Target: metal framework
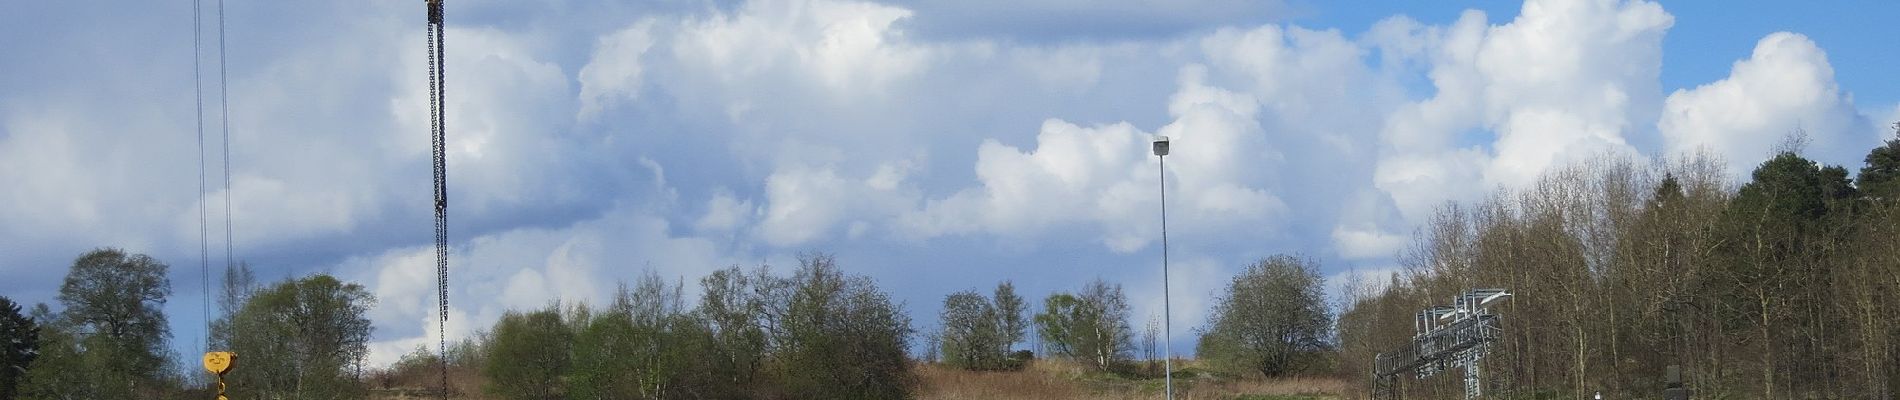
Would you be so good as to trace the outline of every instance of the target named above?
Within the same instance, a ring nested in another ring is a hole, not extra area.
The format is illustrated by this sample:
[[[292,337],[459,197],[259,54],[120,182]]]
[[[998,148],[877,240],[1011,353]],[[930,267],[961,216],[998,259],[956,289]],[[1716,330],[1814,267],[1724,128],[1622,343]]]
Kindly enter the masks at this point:
[[[1476,399],[1482,395],[1481,373],[1481,361],[1499,335],[1498,317],[1490,312],[1487,304],[1511,295],[1503,289],[1476,289],[1454,297],[1451,306],[1437,306],[1415,313],[1415,336],[1410,344],[1376,356],[1372,394],[1377,398],[1398,398],[1400,393],[1397,386],[1399,375],[1409,372],[1420,380],[1454,368],[1464,368],[1465,399]]]

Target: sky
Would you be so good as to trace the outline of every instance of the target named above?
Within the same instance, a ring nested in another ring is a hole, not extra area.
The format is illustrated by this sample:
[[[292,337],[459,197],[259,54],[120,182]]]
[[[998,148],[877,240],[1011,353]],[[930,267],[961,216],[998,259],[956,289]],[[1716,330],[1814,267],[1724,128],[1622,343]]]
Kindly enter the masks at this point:
[[[508,310],[606,300],[617,284],[651,271],[697,293],[696,280],[711,270],[735,265],[789,272],[805,252],[833,253],[847,272],[869,276],[905,306],[919,330],[933,329],[943,296],[1011,281],[1031,300],[1099,278],[1124,285],[1138,325],[1163,313],[1160,197],[1165,175],[1173,345],[1185,353],[1222,285],[1250,262],[1282,252],[1312,258],[1330,282],[1379,281],[1401,266],[1397,257],[1436,207],[1530,184],[1546,169],[1605,155],[1655,160],[1701,151],[1724,158],[1738,181],[1794,130],[1810,135],[1804,156],[1854,170],[1900,119],[1899,27],[1879,18],[1900,13],[1896,2],[1668,2],[1593,0],[1472,1],[1011,0],[448,1],[446,49],[451,309],[446,334],[454,340],[481,331]],[[376,296],[371,364],[384,365],[436,337],[424,15],[422,2],[243,2],[217,7],[217,2],[49,2],[6,0],[0,8],[0,183],[0,296],[51,304],[71,260],[94,247],[118,247],[169,263],[173,295],[165,305],[179,353],[194,354],[205,336],[207,277],[226,265],[225,248],[269,282],[323,272],[361,284]],[[1164,174],[1148,143],[1159,134],[1173,139]],[[226,70],[219,77],[219,18]]]

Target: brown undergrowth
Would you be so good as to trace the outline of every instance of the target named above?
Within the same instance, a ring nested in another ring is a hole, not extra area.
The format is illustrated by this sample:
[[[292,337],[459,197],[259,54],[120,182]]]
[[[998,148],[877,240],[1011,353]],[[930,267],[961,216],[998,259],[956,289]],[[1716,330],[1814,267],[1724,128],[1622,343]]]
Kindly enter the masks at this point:
[[[1041,359],[1031,362],[1023,371],[967,371],[938,364],[915,364],[917,379],[916,398],[923,400],[1046,400],[1091,399],[1114,400],[1157,399],[1162,397],[1164,382],[1157,373],[1116,374],[1093,370],[1077,363],[1062,360]],[[1329,377],[1309,377],[1269,379],[1221,376],[1209,372],[1195,361],[1183,360],[1176,365],[1176,398],[1182,400],[1306,400],[1343,398],[1348,388],[1347,381]],[[372,374],[368,398],[378,400],[433,399],[440,395],[430,389],[439,385],[439,374],[433,368],[391,371]],[[474,400],[491,398],[480,390],[484,380],[476,371],[452,367],[450,385],[456,389],[451,398]]]
[[[1025,399],[1061,400],[1066,399],[1158,399],[1164,390],[1164,382],[1159,375],[1132,377],[1091,370],[1078,364],[1059,360],[1040,359],[1033,362],[1025,370],[1009,372],[967,371],[941,365],[919,364],[916,369],[919,379],[918,398],[926,400]],[[1347,383],[1341,379],[1326,377],[1285,378],[1268,379],[1224,377],[1208,372],[1191,360],[1176,365],[1176,399],[1286,399],[1338,399],[1347,390]]]

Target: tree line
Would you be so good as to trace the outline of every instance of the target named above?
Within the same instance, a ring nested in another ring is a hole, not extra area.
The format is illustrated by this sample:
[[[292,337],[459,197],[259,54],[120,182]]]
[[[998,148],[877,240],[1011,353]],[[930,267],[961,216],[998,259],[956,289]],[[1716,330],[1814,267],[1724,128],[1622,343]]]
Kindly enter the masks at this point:
[[[608,306],[596,309],[584,303],[563,306],[558,302],[540,310],[507,312],[490,330],[460,346],[476,356],[465,359],[457,367],[478,371],[485,381],[483,393],[505,399],[711,399],[782,398],[889,399],[910,397],[914,380],[906,353],[912,333],[910,317],[868,278],[844,273],[830,255],[808,254],[789,276],[774,275],[768,266],[748,271],[736,266],[716,271],[699,280],[703,292],[697,306],[687,309],[680,282],[669,285],[650,271],[631,286],[619,289]],[[398,363],[426,364],[426,349]]]
[[[0,399],[156,399],[212,397],[211,381],[194,356],[179,356],[170,350],[172,337],[163,306],[171,296],[168,265],[148,256],[105,247],[78,256],[58,290],[58,310],[42,302],[26,310],[12,300],[0,296]],[[365,315],[375,300],[364,287],[320,274],[258,286],[248,266],[234,265],[227,270],[225,288],[207,346],[241,353],[240,367],[227,376],[230,397],[288,399],[359,398],[364,394],[361,379],[371,327]]]
[[[937,328],[923,333],[922,355],[908,355],[915,330],[902,308],[867,278],[844,273],[829,254],[807,254],[790,276],[775,276],[769,267],[746,270],[735,266],[713,272],[700,280],[701,298],[691,309],[681,297],[683,282],[669,284],[649,271],[630,287],[622,286],[607,307],[556,303],[537,310],[508,312],[489,330],[456,346],[450,353],[456,368],[476,372],[484,383],[480,393],[504,399],[797,399],[802,398],[885,399],[913,397],[916,390],[915,363],[924,362],[972,370],[1017,372],[1037,357],[1036,351],[1019,346],[1033,337],[1046,357],[1066,358],[1103,373],[1146,376],[1157,372],[1138,368],[1127,299],[1120,286],[1096,278],[1074,293],[1057,292],[1044,299],[1041,312],[1034,313],[1009,281],[1001,282],[987,296],[973,289],[946,295]],[[1272,376],[1308,372],[1330,372],[1330,315],[1314,261],[1282,256],[1261,261],[1236,280],[1216,312],[1222,317],[1202,334],[1202,356],[1221,360],[1220,372]],[[393,370],[423,370],[437,361],[421,347]],[[1250,334],[1249,327],[1293,324],[1268,336]]]
[[[439,386],[437,365],[447,364],[457,377],[456,397],[519,399],[785,399],[808,398],[882,399],[914,397],[917,386],[915,363],[928,361],[971,370],[1017,371],[1041,356],[1068,359],[1102,373],[1149,377],[1157,375],[1155,354],[1158,326],[1152,320],[1138,343],[1122,286],[1095,278],[1074,291],[1051,293],[1035,308],[1005,280],[986,296],[972,289],[947,295],[937,327],[924,333],[923,355],[909,355],[916,332],[904,308],[867,277],[845,273],[830,254],[807,254],[787,276],[768,268],[727,267],[702,277],[696,303],[683,298],[685,281],[668,282],[651,272],[620,288],[605,306],[555,302],[542,309],[509,311],[488,329],[453,346],[445,356],[420,348],[385,369],[364,365],[373,328],[366,316],[376,299],[363,286],[320,274],[261,284],[248,264],[235,264],[225,270],[215,298],[217,309],[206,347],[239,353],[239,366],[224,378],[231,398],[300,399],[360,399],[403,385],[426,392]],[[172,294],[166,264],[150,257],[108,248],[86,252],[74,262],[59,291],[57,310],[45,303],[27,309],[0,296],[0,399],[145,399],[210,397],[212,383],[193,355],[172,354],[170,327],[162,308]],[[1197,330],[1199,355],[1216,371],[1233,375],[1270,376],[1332,372],[1331,322],[1315,260],[1276,255],[1248,266],[1223,292],[1208,323]],[[460,378],[474,375],[474,387]]]
[[[1157,320],[1149,321],[1141,342],[1136,342],[1128,301],[1120,285],[1097,279],[1084,284],[1079,291],[1052,293],[1042,301],[1042,309],[1023,323],[1027,310],[1009,282],[1000,282],[989,299],[972,290],[946,295],[939,330],[927,335],[924,360],[969,370],[1017,371],[1037,356],[1031,350],[1015,350],[1025,337],[1024,330],[1033,327],[1037,344],[1032,346],[1044,356],[1072,360],[1097,372],[1134,377],[1158,377],[1162,373],[1156,351],[1160,327]],[[1240,377],[1273,377],[1334,373],[1333,312],[1326,301],[1325,284],[1314,259],[1277,254],[1249,265],[1223,289],[1209,313],[1209,320],[1193,331],[1197,343],[1194,353],[1211,372]]]
[[[1664,388],[1664,369],[1678,365],[1697,396],[1780,398],[1891,398],[1900,379],[1900,324],[1893,319],[1900,306],[1900,232],[1900,140],[1890,140],[1868,153],[1854,178],[1841,166],[1824,166],[1801,156],[1802,138],[1797,134],[1737,186],[1728,182],[1723,162],[1706,155],[1691,155],[1664,162],[1640,163],[1627,158],[1607,157],[1547,172],[1530,188],[1500,192],[1473,204],[1450,204],[1440,209],[1401,258],[1406,269],[1378,291],[1361,291],[1339,317],[1338,334],[1342,370],[1369,374],[1374,354],[1406,344],[1413,335],[1412,314],[1471,288],[1507,288],[1516,295],[1493,308],[1504,320],[1503,335],[1486,361],[1486,393],[1510,397],[1654,396]],[[1447,398],[1463,391],[1458,377],[1418,380],[1405,377],[1404,388],[1410,394]]]

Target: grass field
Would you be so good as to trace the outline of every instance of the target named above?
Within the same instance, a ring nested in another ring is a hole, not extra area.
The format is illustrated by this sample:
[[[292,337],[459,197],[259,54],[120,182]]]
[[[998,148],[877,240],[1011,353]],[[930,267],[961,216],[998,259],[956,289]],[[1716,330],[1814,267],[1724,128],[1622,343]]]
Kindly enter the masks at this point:
[[[967,371],[936,365],[924,364],[917,367],[919,379],[918,399],[929,400],[1021,399],[1160,399],[1165,384],[1161,378],[1129,378],[1090,370],[1074,363],[1048,359],[1035,361],[1023,371],[1007,372],[987,372]],[[1334,378],[1241,379],[1221,377],[1208,373],[1190,361],[1177,365],[1176,399],[1265,400],[1338,399],[1346,388],[1346,381]]]
[[[1064,360],[1038,359],[1022,371],[990,372],[966,371],[935,364],[915,364],[919,387],[915,391],[919,400],[980,400],[1157,399],[1161,398],[1165,383],[1158,376],[1133,378],[1097,371]],[[1341,399],[1347,388],[1347,381],[1328,377],[1269,379],[1251,379],[1224,377],[1210,373],[1193,361],[1181,361],[1176,366],[1176,398],[1183,400],[1304,400]],[[384,381],[373,382],[368,398],[380,400],[415,400],[436,398],[434,391],[419,389],[436,385],[434,370],[405,371]],[[483,378],[473,371],[455,369],[451,375],[455,399],[478,400],[493,398],[481,392]]]

